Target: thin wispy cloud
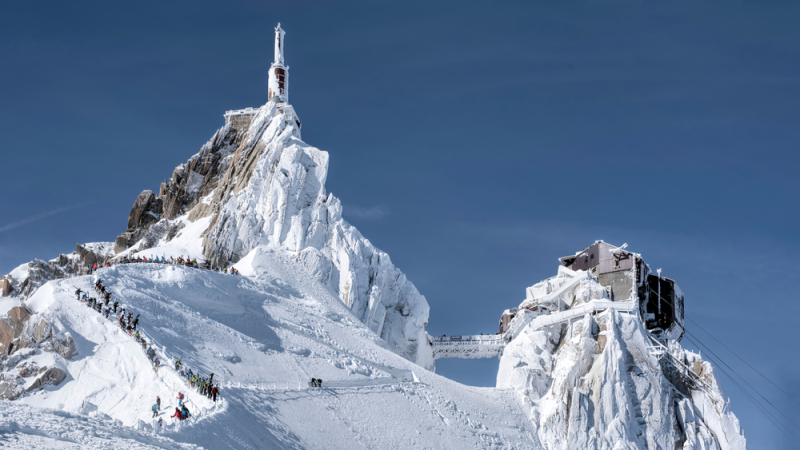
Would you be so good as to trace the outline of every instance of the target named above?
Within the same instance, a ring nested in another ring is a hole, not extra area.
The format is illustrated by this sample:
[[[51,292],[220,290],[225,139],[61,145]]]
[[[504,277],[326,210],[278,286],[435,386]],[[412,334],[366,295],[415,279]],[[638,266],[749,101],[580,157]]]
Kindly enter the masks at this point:
[[[85,202],[79,204],[57,208],[52,210],[40,213],[15,222],[0,226],[0,232],[5,232],[36,221],[64,212],[90,204],[92,202]]]
[[[343,206],[343,215],[349,217],[367,220],[379,220],[390,214],[388,208],[379,205],[377,206],[368,207],[350,206]]]

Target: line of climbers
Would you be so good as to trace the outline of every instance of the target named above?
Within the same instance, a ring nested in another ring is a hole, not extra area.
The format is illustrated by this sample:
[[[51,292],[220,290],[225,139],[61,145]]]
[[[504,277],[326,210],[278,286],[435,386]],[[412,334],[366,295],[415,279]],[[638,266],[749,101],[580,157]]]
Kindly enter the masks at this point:
[[[217,272],[221,272],[226,274],[230,272],[233,275],[239,275],[239,271],[234,267],[229,268],[209,265],[205,262],[198,263],[196,259],[185,258],[181,255],[176,259],[173,257],[167,258],[164,256],[154,258],[151,254],[150,259],[144,256],[138,257],[130,257],[126,256],[119,260],[110,261],[105,263],[105,266],[95,263],[91,268],[91,274],[100,268],[105,267],[110,267],[123,264],[140,263],[152,263],[161,264],[182,265],[188,267],[210,270]]]
[[[140,314],[133,318],[133,313],[128,310],[126,319],[126,307],[122,305],[117,322],[123,330],[137,342],[141,344],[143,350],[153,366],[154,371],[158,372],[162,361],[157,357],[155,348],[147,346],[147,340],[137,328]],[[112,305],[111,300],[112,292],[102,284],[102,280],[98,279],[95,283],[95,289],[103,300],[98,301],[96,297],[88,297],[87,293],[78,288],[75,292],[77,299],[107,318],[112,310],[116,314],[120,305],[116,297]],[[218,386],[213,384],[213,372],[207,379],[194,373],[189,369],[183,370],[180,357],[175,363],[175,371],[187,379],[187,384],[193,388],[197,388],[199,394],[206,396],[216,402],[218,396],[221,397]],[[190,415],[185,403],[183,393],[178,392],[178,406],[175,413],[172,417],[181,420],[189,419]],[[152,408],[154,418],[160,414],[161,398],[157,397],[156,403]],[[163,421],[160,417],[157,425],[162,426]]]

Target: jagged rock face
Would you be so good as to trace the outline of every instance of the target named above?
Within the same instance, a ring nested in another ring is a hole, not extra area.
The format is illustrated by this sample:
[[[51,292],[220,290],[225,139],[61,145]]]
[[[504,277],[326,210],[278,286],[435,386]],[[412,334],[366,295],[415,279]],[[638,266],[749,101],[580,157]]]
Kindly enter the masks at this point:
[[[76,346],[70,334],[65,332],[62,338],[56,333],[52,324],[41,315],[35,315],[24,305],[12,307],[0,322],[0,399],[13,400],[24,394],[47,385],[59,385],[66,377],[65,369],[51,362],[43,367],[31,360],[27,360],[30,356],[43,352],[53,352],[66,359],[71,359],[77,352]],[[27,388],[25,378],[35,378]]]
[[[56,366],[53,366],[48,368],[40,375],[37,378],[26,390],[28,392],[41,388],[47,385],[55,386],[61,383],[66,377],[66,372],[62,369]]]
[[[429,346],[425,345],[425,328],[429,311],[427,301],[393,264],[387,254],[377,249],[352,226],[342,219],[342,208],[339,200],[325,191],[329,154],[303,143],[296,120],[288,120],[278,103],[270,102],[263,106],[252,119],[249,128],[238,131],[229,125],[220,129],[201,151],[175,170],[170,180],[164,182],[156,199],[163,202],[162,221],[148,227],[168,229],[170,220],[182,215],[191,221],[210,216],[210,223],[203,236],[204,257],[216,267],[234,263],[261,245],[288,252],[311,274],[336,293],[358,318],[389,343],[390,347],[405,357],[428,367],[432,366]],[[142,226],[127,234],[129,247],[136,242],[135,233],[142,235]]]
[[[146,227],[159,220],[161,212],[161,199],[157,199],[152,191],[146,190],[139,194],[129,215],[127,231],[131,232],[141,227]]]
[[[745,449],[746,443],[737,419],[731,412],[710,366],[697,355],[685,351],[675,342],[670,350],[675,360],[689,367],[711,387],[711,394],[702,389],[686,373],[676,369],[670,356],[658,358],[648,351],[653,345],[639,317],[608,310],[595,316],[588,314],[571,322],[535,329],[531,321],[523,322],[522,328],[507,345],[501,358],[496,387],[517,389],[530,409],[530,420],[538,429],[538,438],[547,449],[578,448],[604,449],[673,448],[700,448]],[[564,297],[568,304],[575,305],[598,297],[602,292],[591,279]]]
[[[0,296],[2,297],[6,297],[10,295],[13,289],[11,282],[9,279],[4,277],[0,283]]]
[[[25,329],[27,323],[31,316],[31,312],[23,306],[17,306],[10,309],[4,318],[0,319],[0,354],[4,354],[8,353],[8,347],[11,342],[20,337]]]
[[[140,241],[139,249],[149,248],[160,238],[165,237],[169,240],[176,235],[177,227],[168,222],[191,211],[189,218],[193,220],[206,216],[210,213],[209,204],[198,205],[199,200],[206,196],[217,188],[219,180],[228,168],[232,155],[237,149],[241,136],[235,128],[225,127],[215,134],[199,153],[193,156],[185,163],[175,168],[170,179],[161,184],[158,196],[148,189],[139,194],[129,215],[127,231],[115,239],[115,252],[119,253]],[[152,233],[152,225],[160,221],[165,224],[166,232]]]
[[[25,390],[23,386],[24,382],[24,379],[18,375],[10,372],[0,373],[0,400],[14,400],[24,394]]]
[[[28,263],[23,276],[16,279],[10,275],[5,276],[2,283],[4,296],[18,296],[24,298],[30,297],[40,287],[49,281],[57,279],[66,278],[71,276],[88,274],[90,269],[94,264],[103,265],[110,260],[110,252],[111,246],[106,243],[85,244],[88,248],[76,243],[76,251],[70,255],[61,254],[52,261],[44,261],[37,259]]]
[[[55,332],[52,325],[44,317],[37,317],[31,320],[31,312],[24,305],[11,308],[4,318],[0,319],[0,355],[13,354],[24,349],[32,349],[38,347],[45,351],[57,353],[66,359],[71,359],[77,352],[74,341],[69,333],[64,333],[63,337],[58,336]]]

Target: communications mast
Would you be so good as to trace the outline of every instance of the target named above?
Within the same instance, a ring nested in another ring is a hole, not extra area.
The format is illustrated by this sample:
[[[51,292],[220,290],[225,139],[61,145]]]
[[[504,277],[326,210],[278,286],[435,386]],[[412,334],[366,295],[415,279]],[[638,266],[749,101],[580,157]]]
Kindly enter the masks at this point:
[[[280,101],[284,103],[288,103],[288,71],[289,67],[284,65],[284,40],[285,32],[281,29],[280,22],[275,29],[274,61],[269,69],[268,94],[269,99],[277,96]]]

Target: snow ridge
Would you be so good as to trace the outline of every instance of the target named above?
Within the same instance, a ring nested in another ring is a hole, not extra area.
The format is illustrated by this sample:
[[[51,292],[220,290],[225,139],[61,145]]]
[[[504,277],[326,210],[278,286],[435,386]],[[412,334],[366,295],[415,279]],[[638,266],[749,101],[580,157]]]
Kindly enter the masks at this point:
[[[122,237],[129,246],[139,236],[153,236],[152,241],[142,239],[126,251],[130,253],[150,249],[158,254],[176,236],[178,240],[201,239],[199,235],[180,231],[203,219],[209,222],[202,232],[202,257],[215,266],[234,264],[259,247],[277,249],[287,254],[306,272],[334,292],[356,317],[384,340],[396,353],[427,368],[433,368],[432,350],[427,344],[425,329],[429,314],[429,304],[402,272],[393,265],[388,254],[378,249],[357,230],[343,219],[341,201],[325,190],[329,154],[301,141],[299,126],[288,105],[271,101],[259,108],[247,126],[236,129],[231,122],[220,129],[204,147],[185,164],[176,168],[172,178],[162,184],[160,194],[151,199],[143,192],[131,213],[132,223],[165,230],[157,235],[134,226]],[[142,211],[163,214],[159,222],[151,224],[137,219],[152,217]]]
[[[587,305],[608,302],[605,291],[595,279],[580,272],[562,270],[559,275],[539,283],[528,289],[531,294],[520,306],[520,312],[512,321],[506,335],[510,339],[501,358],[497,381],[497,388],[513,388],[522,395],[529,410],[529,417],[543,446],[548,449],[564,448],[617,449],[661,448],[745,450],[746,443],[738,421],[729,408],[729,400],[720,387],[710,365],[695,354],[682,349],[678,343],[670,342],[669,355],[652,351],[652,338],[638,317],[614,307],[594,316],[590,310],[567,321],[546,321],[550,316],[546,306],[553,307],[553,293],[571,309],[581,310]],[[703,380],[699,387],[695,380]]]

